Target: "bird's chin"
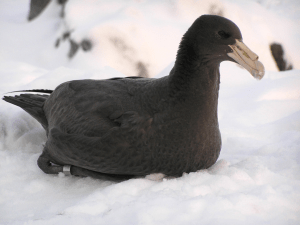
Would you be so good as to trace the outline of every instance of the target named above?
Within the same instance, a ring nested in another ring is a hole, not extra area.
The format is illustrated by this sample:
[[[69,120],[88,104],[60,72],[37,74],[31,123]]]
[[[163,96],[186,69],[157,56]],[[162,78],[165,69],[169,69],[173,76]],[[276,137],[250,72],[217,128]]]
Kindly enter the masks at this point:
[[[240,40],[236,39],[236,43],[228,46],[232,49],[232,52],[226,54],[230,57],[236,62],[242,66],[250,72],[254,78],[258,79],[262,79],[265,73],[264,67],[262,63],[258,60],[258,56],[253,52]]]

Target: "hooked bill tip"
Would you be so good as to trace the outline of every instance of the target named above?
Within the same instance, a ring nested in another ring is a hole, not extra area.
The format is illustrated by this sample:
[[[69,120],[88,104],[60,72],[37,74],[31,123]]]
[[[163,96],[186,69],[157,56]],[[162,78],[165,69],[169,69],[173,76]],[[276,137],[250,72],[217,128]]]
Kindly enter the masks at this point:
[[[254,75],[252,76],[259,80],[261,80],[263,77],[265,73],[265,72],[263,64],[259,61],[255,61],[255,66],[256,68],[252,70],[252,73],[250,74]]]

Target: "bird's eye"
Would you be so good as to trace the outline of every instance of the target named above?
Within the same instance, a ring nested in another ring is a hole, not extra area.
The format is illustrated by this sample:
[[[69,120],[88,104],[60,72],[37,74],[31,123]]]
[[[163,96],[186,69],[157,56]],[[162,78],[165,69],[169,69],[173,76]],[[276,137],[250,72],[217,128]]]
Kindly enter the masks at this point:
[[[230,37],[230,34],[225,32],[225,31],[222,30],[218,32],[219,36],[223,39],[226,39]]]

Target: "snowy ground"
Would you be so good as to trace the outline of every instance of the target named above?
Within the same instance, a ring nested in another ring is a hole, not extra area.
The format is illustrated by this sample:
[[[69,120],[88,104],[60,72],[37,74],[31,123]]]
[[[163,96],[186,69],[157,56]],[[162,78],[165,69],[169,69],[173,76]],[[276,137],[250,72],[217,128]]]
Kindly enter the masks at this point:
[[[143,61],[146,66],[149,76],[167,74],[174,58],[181,36],[197,16],[212,11],[218,12],[222,9],[223,15],[237,23],[241,30],[246,44],[259,55],[267,70],[265,77],[260,81],[254,80],[248,72],[231,63],[221,63],[221,85],[219,105],[219,117],[223,146],[218,162],[210,169],[184,175],[179,178],[158,180],[142,179],[134,179],[119,183],[83,178],[45,175],[37,166],[36,162],[46,139],[45,132],[37,122],[19,108],[0,101],[0,224],[252,224],[300,224],[300,53],[300,4],[297,0],[275,1],[236,1],[232,0],[214,1],[215,7],[211,8],[211,1],[142,1],[103,1],[98,6],[96,1],[82,1],[70,0],[70,4],[66,9],[66,19],[68,26],[76,30],[71,34],[79,41],[86,35],[96,43],[94,49],[87,53],[80,50],[71,60],[66,57],[69,50],[68,43],[63,43],[58,49],[54,48],[55,39],[60,36],[65,25],[58,16],[59,9],[54,0],[42,15],[30,23],[26,22],[29,0],[1,0],[0,8],[0,93],[31,88],[54,88],[63,81],[88,78],[97,79],[136,74],[135,62]],[[268,44],[273,41],[282,43],[295,70],[284,72],[278,72],[270,54]],[[124,38],[122,40],[129,45],[131,50],[121,54],[109,43],[111,35]]]

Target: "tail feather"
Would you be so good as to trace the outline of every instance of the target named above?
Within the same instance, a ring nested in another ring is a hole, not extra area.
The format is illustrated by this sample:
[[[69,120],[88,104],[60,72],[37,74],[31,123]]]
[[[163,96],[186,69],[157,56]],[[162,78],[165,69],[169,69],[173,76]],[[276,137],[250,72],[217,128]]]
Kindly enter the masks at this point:
[[[5,101],[20,107],[28,113],[33,117],[47,130],[48,126],[48,122],[46,118],[44,113],[43,108],[44,103],[49,96],[49,95],[28,94],[20,94],[22,95],[10,96],[4,96],[3,99]]]
[[[45,89],[32,89],[30,90],[25,90],[15,91],[9,92],[6,94],[10,93],[21,92],[30,92],[45,93],[50,94],[54,91],[53,90]]]

